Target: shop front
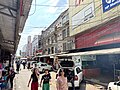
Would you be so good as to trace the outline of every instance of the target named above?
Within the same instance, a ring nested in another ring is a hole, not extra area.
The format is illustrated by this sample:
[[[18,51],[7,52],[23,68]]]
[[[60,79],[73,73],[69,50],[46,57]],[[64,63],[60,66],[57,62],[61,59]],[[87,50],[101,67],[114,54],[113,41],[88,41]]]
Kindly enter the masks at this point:
[[[75,44],[76,48],[75,50],[71,50],[70,53],[80,52],[85,52],[94,51],[108,49],[120,48],[120,21],[116,19],[110,21],[106,23],[102,24],[90,29],[85,31],[85,32],[78,34],[75,37]],[[82,63],[83,67],[83,71],[86,78],[92,79],[96,79],[102,82],[106,82],[107,83],[111,81],[117,80],[117,78],[120,74],[120,60],[119,51],[117,54],[114,50],[114,53],[110,53],[112,50],[109,52],[105,51],[104,51],[99,54],[94,53],[95,56],[96,54],[96,60],[92,61],[83,61]]]

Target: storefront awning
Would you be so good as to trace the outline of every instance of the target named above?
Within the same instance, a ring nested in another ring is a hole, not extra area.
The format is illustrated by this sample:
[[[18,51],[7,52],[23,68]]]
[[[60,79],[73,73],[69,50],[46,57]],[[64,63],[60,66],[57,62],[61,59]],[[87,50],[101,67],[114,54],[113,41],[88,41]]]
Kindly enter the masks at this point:
[[[111,54],[120,54],[120,48],[114,48],[112,49],[108,49],[100,50],[90,51],[82,52],[72,53],[66,54],[56,55],[59,56],[75,56],[82,55],[80,56],[85,55],[98,55]]]

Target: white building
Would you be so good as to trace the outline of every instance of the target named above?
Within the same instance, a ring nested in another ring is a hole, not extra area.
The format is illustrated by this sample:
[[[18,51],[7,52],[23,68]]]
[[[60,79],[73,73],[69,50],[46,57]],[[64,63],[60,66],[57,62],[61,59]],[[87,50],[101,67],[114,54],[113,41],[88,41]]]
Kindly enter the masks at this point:
[[[27,45],[27,56],[32,56],[32,45],[31,40],[31,36],[28,36]]]
[[[21,55],[22,57],[26,57],[27,55],[27,44],[25,44],[22,49]]]
[[[36,54],[39,50],[41,48],[41,44],[40,35],[35,35],[32,42],[32,55],[36,55]]]

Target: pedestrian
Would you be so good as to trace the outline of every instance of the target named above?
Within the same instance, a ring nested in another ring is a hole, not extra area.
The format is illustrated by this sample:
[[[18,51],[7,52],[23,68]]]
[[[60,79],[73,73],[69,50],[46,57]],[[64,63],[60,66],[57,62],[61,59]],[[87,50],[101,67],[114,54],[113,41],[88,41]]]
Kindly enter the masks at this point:
[[[2,90],[6,90],[7,86],[7,75],[5,70],[3,70],[2,75],[2,77],[0,79],[0,86]]]
[[[22,63],[23,65],[23,69],[25,69],[26,63],[26,61],[24,59]]]
[[[30,62],[28,62],[28,66],[27,68],[29,71],[30,67]]]
[[[32,79],[31,88],[31,90],[38,90],[38,85],[39,73],[37,68],[35,68],[34,67],[33,72],[31,75],[30,79],[28,83],[28,88],[29,86],[29,85]]]
[[[20,66],[20,61],[17,61],[16,65],[17,63],[16,67],[18,68],[16,70],[19,74]]]
[[[67,77],[68,81],[72,84],[72,90],[75,90],[74,81],[74,71],[68,70],[68,74]]]
[[[43,81],[43,83],[42,90],[50,90],[50,84],[51,76],[47,68],[45,71],[45,73],[42,77],[41,79],[40,86],[40,88]]]
[[[9,85],[10,89],[11,90],[13,90],[13,81],[16,73],[15,73],[13,68],[11,67],[9,71],[8,72],[7,82],[11,85]]]
[[[59,77],[57,79],[57,83],[56,87],[57,85],[57,90],[68,90],[68,88],[67,77],[65,77],[65,73],[64,70],[61,69],[59,73]]]

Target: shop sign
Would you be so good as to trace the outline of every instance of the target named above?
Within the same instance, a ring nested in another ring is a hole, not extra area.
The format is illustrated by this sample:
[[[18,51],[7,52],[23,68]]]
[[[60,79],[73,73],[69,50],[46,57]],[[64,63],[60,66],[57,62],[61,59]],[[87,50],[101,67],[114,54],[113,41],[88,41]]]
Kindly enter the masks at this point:
[[[103,10],[103,12],[105,12],[111,9],[120,4],[120,0],[102,0]]]
[[[96,59],[96,55],[85,55],[81,56],[82,61],[95,61]]]

